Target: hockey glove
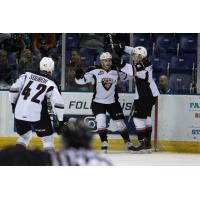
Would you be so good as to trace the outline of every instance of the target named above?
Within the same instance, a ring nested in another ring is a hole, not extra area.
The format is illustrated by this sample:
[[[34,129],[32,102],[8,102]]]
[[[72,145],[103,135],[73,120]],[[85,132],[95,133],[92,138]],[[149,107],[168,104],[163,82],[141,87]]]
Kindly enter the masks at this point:
[[[80,68],[76,70],[75,77],[77,79],[82,79],[84,77],[84,73],[82,69],[80,69]]]
[[[117,53],[120,58],[124,53],[125,45],[124,45],[120,43],[115,45],[114,46],[115,52]]]
[[[113,59],[112,63],[113,61],[113,66],[119,68],[119,69],[123,68],[126,64],[126,62],[118,58],[117,59]]]
[[[58,127],[54,127],[56,132],[57,132],[58,135],[61,135],[61,129],[64,123],[63,121],[59,121],[59,123]]]

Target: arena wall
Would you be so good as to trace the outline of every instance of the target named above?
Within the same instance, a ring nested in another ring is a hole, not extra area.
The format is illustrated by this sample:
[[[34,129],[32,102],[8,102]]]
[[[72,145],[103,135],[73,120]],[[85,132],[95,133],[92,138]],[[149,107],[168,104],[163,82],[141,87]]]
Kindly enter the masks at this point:
[[[200,96],[196,95],[161,95],[158,100],[158,119],[157,123],[154,123],[155,114],[154,110],[152,115],[153,124],[157,124],[157,135],[158,141],[156,141],[157,145],[157,151],[193,152],[200,152]],[[99,149],[100,145],[99,137],[96,134],[96,128],[94,119],[90,107],[92,97],[92,93],[63,92],[63,96],[65,101],[65,113],[66,117],[81,117],[92,127],[95,135],[94,140],[94,147]],[[0,147],[14,144],[16,142],[17,136],[14,130],[14,119],[8,97],[8,91],[1,91],[0,94]],[[111,120],[109,124],[109,135],[110,149],[117,150],[123,150],[125,148],[119,134],[115,131],[115,125]],[[125,116],[126,123],[128,123],[128,118],[133,102],[134,94],[119,94],[120,100]],[[128,128],[134,143],[136,144],[135,128],[132,121],[128,124]],[[37,137],[33,137],[30,145],[32,146],[41,147],[41,141]],[[57,148],[59,144],[58,137],[55,133],[55,144]]]

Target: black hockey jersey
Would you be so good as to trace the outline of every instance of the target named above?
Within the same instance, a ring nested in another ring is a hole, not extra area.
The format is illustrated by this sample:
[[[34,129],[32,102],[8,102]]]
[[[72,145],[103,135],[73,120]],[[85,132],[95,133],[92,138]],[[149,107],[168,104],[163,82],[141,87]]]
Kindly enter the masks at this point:
[[[144,61],[140,63],[136,63],[134,66],[136,72],[135,79],[136,85],[136,89],[138,94],[138,98],[150,97],[154,97],[159,95],[159,92],[155,83],[152,76],[152,67],[151,63],[147,60]]]
[[[144,60],[144,61],[139,63],[135,63],[132,70],[133,70],[133,74],[135,75],[136,88],[135,89],[135,99],[137,99],[147,97],[155,97],[159,95],[159,91],[157,87],[153,78],[153,72],[152,65],[148,60]],[[130,54],[131,56],[133,52],[133,47],[130,47],[126,46],[125,48],[125,52]],[[131,71],[130,69],[129,71]]]

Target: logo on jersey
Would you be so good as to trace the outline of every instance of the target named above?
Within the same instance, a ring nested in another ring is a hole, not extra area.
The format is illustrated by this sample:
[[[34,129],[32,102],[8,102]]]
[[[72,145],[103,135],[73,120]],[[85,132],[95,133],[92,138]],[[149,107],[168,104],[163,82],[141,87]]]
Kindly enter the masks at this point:
[[[103,78],[102,80],[102,84],[106,91],[107,90],[108,91],[111,87],[113,83],[113,79],[109,78]]]
[[[104,74],[104,71],[100,70],[102,71],[99,71],[98,75],[100,75]]]

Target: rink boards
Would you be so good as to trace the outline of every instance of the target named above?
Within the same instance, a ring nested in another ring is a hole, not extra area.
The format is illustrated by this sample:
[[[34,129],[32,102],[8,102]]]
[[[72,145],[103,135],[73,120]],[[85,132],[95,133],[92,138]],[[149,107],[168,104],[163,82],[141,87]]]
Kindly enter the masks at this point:
[[[158,141],[158,147],[156,151],[165,152],[181,152],[196,153],[200,153],[200,144],[199,142],[183,141]],[[110,138],[109,141],[109,150],[126,151],[127,151],[125,146],[122,141],[121,138]],[[17,137],[0,137],[0,148],[3,148],[10,145],[15,145],[17,140]],[[34,148],[41,148],[42,146],[42,144],[39,138],[35,137],[33,137],[30,143],[29,147]],[[97,150],[101,149],[100,148],[100,142],[99,138],[95,137],[93,141],[93,147]],[[57,137],[56,136],[54,142],[56,149],[59,149],[60,147],[59,142],[59,138]],[[136,139],[134,139],[132,140],[135,145],[137,144]],[[153,150],[154,151],[155,151],[154,147]]]
[[[196,95],[160,95],[158,103],[158,119],[157,123],[158,137],[157,146],[158,144],[158,150],[163,151],[186,152],[200,152],[200,96]],[[63,92],[63,96],[65,101],[65,113],[67,117],[81,117],[94,128],[94,135],[96,127],[94,119],[91,112],[90,105],[92,97],[92,93]],[[14,131],[14,124],[13,115],[11,111],[11,107],[8,100],[8,91],[1,91],[0,94],[0,148],[15,143],[17,135]],[[110,142],[110,149],[117,150],[124,150],[125,148],[121,139],[115,128],[115,124],[111,121],[108,126]],[[120,101],[127,121],[133,102],[133,94],[120,94]],[[34,137],[31,142],[31,146],[42,147],[39,139]],[[131,122],[128,126],[132,138],[135,138],[134,134],[135,130],[134,126]],[[95,136],[94,142],[94,146],[98,149],[100,145],[99,138]],[[55,140],[55,144],[58,148],[58,138],[56,135]],[[152,120],[154,125],[154,110],[153,112]]]

